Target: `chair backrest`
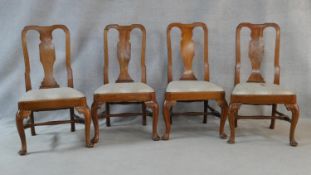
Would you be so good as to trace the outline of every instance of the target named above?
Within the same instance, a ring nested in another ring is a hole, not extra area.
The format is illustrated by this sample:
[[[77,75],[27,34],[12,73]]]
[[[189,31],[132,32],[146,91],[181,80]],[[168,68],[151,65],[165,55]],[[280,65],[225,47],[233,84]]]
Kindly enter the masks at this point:
[[[59,86],[54,77],[53,68],[56,59],[55,54],[55,49],[54,45],[52,41],[52,34],[54,30],[59,29],[64,30],[66,37],[66,59],[67,81],[67,87],[73,87],[73,79],[71,66],[70,61],[70,35],[69,30],[66,26],[62,25],[42,26],[38,26],[30,25],[32,26],[27,26],[23,28],[22,35],[22,45],[24,57],[25,65],[25,77],[26,91],[31,90],[32,88],[30,74],[30,63],[28,51],[27,46],[27,40],[26,35],[28,31],[33,30],[39,32],[40,36],[39,52],[40,56],[40,61],[43,67],[44,73],[44,77],[41,83],[40,88],[55,88]]]
[[[194,41],[192,40],[193,34],[193,29],[197,27],[201,27],[203,30],[204,45],[203,50],[204,48],[204,80],[209,81],[209,75],[208,54],[208,29],[207,27],[204,23],[200,22],[196,22],[191,24],[173,23],[169,24],[167,28],[167,36],[168,58],[168,82],[172,81],[173,77],[172,72],[172,56],[171,35],[171,30],[175,27],[179,28],[181,31],[180,52],[182,57],[184,69],[181,77],[180,80],[197,80],[197,79],[194,74],[192,68],[192,64],[195,52],[195,50]]]
[[[116,24],[110,24],[105,27],[104,32],[104,84],[105,84],[109,83],[108,68],[109,63],[108,44],[108,31],[111,29],[115,29],[118,31],[119,35],[119,40],[117,44],[117,57],[119,64],[120,72],[118,78],[115,82],[133,82],[133,80],[130,76],[128,70],[129,63],[131,58],[131,50],[130,35],[132,30],[135,29],[140,29],[142,33],[141,48],[141,82],[147,83],[146,82],[146,70],[145,59],[146,37],[146,30],[144,26],[140,24],[136,24],[128,25],[124,26]]]
[[[280,27],[275,23],[254,24],[248,23],[242,23],[237,26],[236,33],[236,55],[235,78],[235,84],[240,83],[240,71],[241,57],[240,36],[242,28],[246,27],[250,29],[250,40],[248,48],[248,56],[250,60],[252,69],[251,74],[246,82],[265,82],[265,81],[260,71],[262,61],[264,54],[264,43],[263,36],[265,28],[271,27],[275,29],[276,35],[275,39],[274,62],[274,84],[280,84],[280,70],[279,61],[280,39]]]

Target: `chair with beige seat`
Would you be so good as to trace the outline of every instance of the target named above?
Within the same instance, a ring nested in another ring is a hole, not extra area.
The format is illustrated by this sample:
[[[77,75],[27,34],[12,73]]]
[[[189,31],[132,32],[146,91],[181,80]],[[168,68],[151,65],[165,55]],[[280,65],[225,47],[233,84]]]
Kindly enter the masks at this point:
[[[280,29],[278,25],[274,23],[257,24],[241,23],[236,30],[236,55],[235,78],[235,86],[231,96],[229,111],[229,117],[231,133],[228,143],[235,143],[235,129],[238,119],[271,119],[270,129],[274,129],[275,125],[275,120],[278,119],[289,121],[291,123],[290,132],[290,146],[296,146],[297,144],[294,135],[299,116],[299,110],[296,99],[295,93],[284,88],[280,87],[280,68],[279,61],[280,39]],[[264,30],[269,27],[275,28],[276,33],[274,59],[274,83],[272,84],[266,83],[261,73],[260,69],[263,58],[264,48],[264,42],[263,38]],[[249,44],[249,50],[248,55],[251,62],[252,70],[250,75],[246,83],[241,83],[240,78],[241,58],[240,35],[242,28],[248,28],[251,32],[251,38]],[[272,116],[244,116],[238,115],[238,110],[242,104],[253,105],[272,105]],[[277,104],[284,104],[288,110],[292,112],[292,119],[277,110]]]
[[[16,115],[16,124],[22,145],[19,154],[22,155],[26,154],[27,150],[26,145],[26,141],[24,129],[30,127],[32,136],[36,134],[35,130],[35,126],[44,125],[48,125],[70,123],[71,125],[71,131],[75,131],[75,123],[82,121],[76,119],[75,116],[74,109],[83,114],[85,118],[85,141],[87,147],[92,147],[90,140],[90,125],[91,119],[90,112],[87,105],[86,98],[82,93],[75,89],[73,89],[73,80],[72,71],[70,63],[70,36],[68,28],[63,25],[54,25],[52,26],[26,26],[22,32],[22,43],[25,65],[25,75],[26,93],[18,100],[18,111]],[[28,51],[26,33],[31,30],[39,31],[41,42],[39,46],[40,60],[43,66],[44,74],[44,78],[39,89],[32,89],[30,74],[30,63]],[[53,67],[56,57],[54,45],[52,41],[52,32],[57,29],[60,29],[64,31],[66,35],[66,59],[67,81],[67,87],[60,87],[54,78]],[[60,109],[70,109],[70,120],[55,121],[51,121],[39,123],[34,123],[34,112],[53,110],[58,110]],[[30,123],[24,125],[23,120],[28,117],[30,117]]]
[[[112,24],[105,27],[104,34],[104,85],[98,88],[94,93],[94,100],[92,106],[91,112],[95,128],[95,136],[92,141],[93,143],[97,143],[99,139],[98,110],[101,105],[105,104],[106,108],[103,116],[106,118],[106,125],[110,127],[110,117],[119,116],[123,116],[140,115],[142,114],[143,118],[143,125],[146,125],[146,107],[150,107],[152,109],[153,119],[152,140],[159,140],[159,137],[157,133],[158,113],[158,106],[154,89],[146,84],[146,71],[145,58],[146,36],[146,31],[143,25],[139,24],[134,24],[126,26],[121,26],[116,24]],[[130,76],[128,72],[128,67],[131,57],[131,48],[130,39],[131,31],[135,29],[139,29],[142,33],[141,65],[141,82],[134,82]],[[109,62],[108,53],[108,31],[111,29],[116,29],[119,33],[119,40],[117,44],[117,58],[119,62],[120,69],[120,73],[118,78],[115,83],[110,83],[108,79],[108,60]],[[128,104],[136,103],[142,105],[142,113],[126,113],[112,114],[110,112],[110,105],[115,104]]]
[[[166,90],[163,110],[165,123],[166,126],[165,133],[161,139],[168,141],[171,129],[171,124],[172,116],[177,115],[204,115],[203,122],[205,124],[209,108],[215,115],[215,110],[208,106],[208,100],[215,100],[221,108],[221,117],[219,130],[219,134],[221,138],[226,138],[226,135],[224,131],[224,127],[226,119],[228,107],[227,103],[225,99],[225,92],[223,88],[214,84],[209,81],[208,49],[208,30],[206,24],[199,22],[190,24],[172,23],[167,27],[167,36],[168,58],[168,85]],[[192,39],[193,31],[196,27],[202,28],[204,33],[203,37],[204,39],[204,55],[203,59],[204,69],[204,80],[201,81],[197,79],[193,72],[192,67],[192,63],[194,56],[194,49],[195,51],[194,42]],[[173,80],[172,69],[172,59],[171,36],[171,31],[175,26],[181,30],[181,36],[180,49],[184,67],[184,71],[180,79],[181,80]],[[204,112],[193,112],[179,113],[173,112],[172,107],[178,102],[199,102],[204,101]]]

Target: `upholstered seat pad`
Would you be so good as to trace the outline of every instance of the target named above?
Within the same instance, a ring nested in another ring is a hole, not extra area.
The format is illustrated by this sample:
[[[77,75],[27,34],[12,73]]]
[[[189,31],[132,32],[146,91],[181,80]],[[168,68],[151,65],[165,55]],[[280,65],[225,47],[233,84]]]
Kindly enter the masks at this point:
[[[295,95],[295,93],[291,91],[281,88],[279,85],[262,83],[242,83],[236,85],[232,93],[232,95]]]
[[[224,90],[223,88],[212,83],[207,81],[188,80],[182,80],[180,81],[173,81],[169,83],[167,87],[166,92],[223,92]]]
[[[75,89],[68,87],[62,87],[60,88],[39,89],[36,89],[27,91],[19,100],[19,102],[33,101],[50,100],[51,100],[72,99],[86,97],[81,92]]]
[[[154,92],[153,88],[144,83],[138,82],[135,82],[131,83],[112,83],[106,84],[100,87],[96,90],[95,90],[94,94],[108,94],[127,93],[147,93]]]

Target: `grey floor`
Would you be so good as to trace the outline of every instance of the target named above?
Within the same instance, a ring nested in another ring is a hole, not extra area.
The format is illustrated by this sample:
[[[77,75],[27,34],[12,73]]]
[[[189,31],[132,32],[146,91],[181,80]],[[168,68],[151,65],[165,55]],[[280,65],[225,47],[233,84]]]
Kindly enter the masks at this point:
[[[218,138],[217,130],[219,119],[209,117],[209,122],[205,125],[201,123],[201,118],[190,118],[182,117],[175,120],[172,132],[171,140],[154,142],[150,140],[151,132],[150,119],[147,127],[140,126],[140,118],[134,118],[126,123],[114,122],[111,128],[106,128],[102,121],[101,126],[101,139],[99,144],[94,148],[89,149],[84,147],[83,125],[78,125],[77,131],[71,134],[69,125],[43,126],[37,128],[38,136],[30,137],[30,131],[26,129],[29,155],[21,157],[17,154],[20,144],[14,123],[10,121],[0,120],[1,141],[0,158],[0,170],[2,175],[19,174],[96,174],[114,175],[119,174],[135,175],[158,174],[176,174],[180,175],[187,174],[228,174],[232,175],[251,174],[257,175],[268,174],[275,175],[284,174],[306,175],[311,173],[311,119],[301,119],[298,126],[297,133],[298,147],[294,148],[288,145],[288,134],[289,126],[287,122],[277,121],[276,130],[268,129],[269,121],[241,121],[237,130],[236,145],[231,145]]]

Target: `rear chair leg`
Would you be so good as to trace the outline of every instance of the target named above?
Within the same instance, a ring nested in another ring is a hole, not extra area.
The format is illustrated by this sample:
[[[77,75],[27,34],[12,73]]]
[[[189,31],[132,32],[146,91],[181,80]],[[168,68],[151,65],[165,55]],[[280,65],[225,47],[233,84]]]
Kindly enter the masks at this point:
[[[239,127],[238,126],[238,119],[236,117],[234,123],[235,128]]]
[[[208,107],[208,101],[204,101],[204,112],[203,123],[207,123],[207,119]]]
[[[274,104],[272,106],[272,117],[275,117],[277,108],[277,106],[278,105]],[[271,121],[269,129],[270,127],[270,129],[274,129],[275,127],[275,118],[272,118]]]
[[[142,120],[142,125],[145,126],[147,125],[147,120],[146,115],[147,117],[146,110],[146,104],[144,103],[142,103],[142,115],[143,113]]]
[[[75,130],[75,119],[74,108],[70,108],[70,113],[71,127],[71,132],[74,132]]]
[[[172,125],[173,123],[173,107],[171,107],[169,111],[170,124]]]
[[[31,135],[33,136],[37,135],[36,134],[34,123],[34,112],[31,112],[30,117],[31,131]]]
[[[104,116],[105,114],[106,122],[106,126],[109,127],[111,126],[110,119],[110,107],[109,103],[106,103],[106,110]]]

